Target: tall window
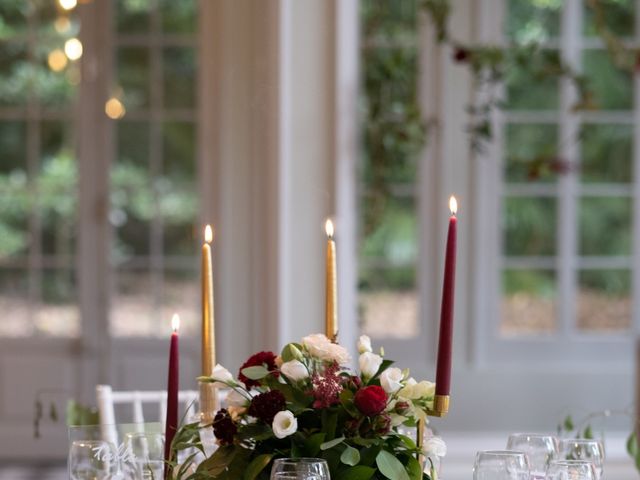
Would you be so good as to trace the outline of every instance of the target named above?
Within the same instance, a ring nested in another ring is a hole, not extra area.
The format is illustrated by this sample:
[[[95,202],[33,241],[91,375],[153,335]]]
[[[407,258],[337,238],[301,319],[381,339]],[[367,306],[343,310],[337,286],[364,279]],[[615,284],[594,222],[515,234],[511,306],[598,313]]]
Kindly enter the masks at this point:
[[[112,333],[117,336],[153,335],[160,332],[157,320],[170,318],[173,312],[180,311],[184,332],[194,331],[199,303],[198,283],[197,240],[202,233],[195,225],[198,211],[196,176],[196,123],[195,75],[197,1],[150,0],[145,1],[119,0],[115,14],[115,39],[114,52],[117,80],[112,97],[122,103],[127,112],[116,121],[117,154],[111,170],[112,191],[110,220],[115,230],[112,260],[115,271],[116,290],[111,312]]]
[[[388,1],[363,0],[361,4],[362,38],[363,155],[358,192],[360,214],[359,239],[359,306],[361,327],[364,332],[375,337],[413,338],[419,333],[418,302],[416,275],[418,249],[417,206],[417,167],[424,134],[417,105],[418,67],[417,15],[419,2],[415,0]]]
[[[75,245],[77,224],[76,211],[77,168],[71,127],[73,99],[80,80],[78,62],[81,55],[81,45],[77,39],[78,25],[74,18],[49,1],[16,1],[0,1],[0,309],[4,313],[0,325],[0,335],[12,337],[37,336],[77,336],[80,330],[79,311],[75,294]]]
[[[633,234],[636,170],[638,157],[634,124],[638,117],[634,104],[634,81],[631,75],[616,68],[595,33],[593,14],[580,0],[559,1],[508,0],[507,5],[506,37],[511,42],[543,41],[551,52],[558,51],[578,70],[587,76],[595,94],[593,111],[571,111],[577,97],[572,85],[555,82],[542,82],[515,70],[509,75],[506,86],[507,106],[503,124],[504,150],[502,201],[502,296],[499,332],[502,337],[549,336],[569,338],[597,333],[616,336],[630,331],[632,323],[633,254],[637,240]],[[607,25],[619,36],[635,42],[640,33],[635,30],[635,1],[607,2]]]
[[[24,337],[37,335],[78,336],[81,330],[76,283],[76,237],[86,226],[78,222],[78,186],[88,180],[78,177],[76,142],[72,126],[76,120],[75,94],[82,85],[79,62],[100,63],[112,86],[109,99],[97,94],[92,100],[113,121],[114,141],[110,171],[101,172],[110,176],[110,203],[108,218],[113,231],[110,253],[97,251],[95,255],[109,255],[113,269],[111,290],[100,295],[110,295],[110,325],[113,336],[152,336],[162,331],[157,326],[175,311],[181,312],[185,334],[195,330],[197,304],[197,238],[202,233],[194,228],[199,209],[196,184],[196,50],[197,0],[117,0],[106,4],[112,18],[103,25],[113,25],[108,47],[112,58],[98,58],[98,52],[83,51],[82,30],[77,13],[83,2],[47,0],[5,0],[0,5],[0,310],[11,313],[0,320],[0,336]],[[94,129],[96,137],[107,135],[98,124]],[[89,158],[83,158],[93,168],[104,168]]]

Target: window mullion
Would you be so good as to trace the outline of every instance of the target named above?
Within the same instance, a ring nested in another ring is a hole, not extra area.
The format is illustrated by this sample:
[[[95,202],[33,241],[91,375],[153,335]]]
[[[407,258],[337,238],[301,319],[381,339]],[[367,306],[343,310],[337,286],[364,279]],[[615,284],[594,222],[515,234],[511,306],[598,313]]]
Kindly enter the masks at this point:
[[[559,289],[558,301],[560,332],[562,336],[570,336],[575,330],[575,312],[577,287],[576,283],[578,210],[577,205],[578,181],[575,174],[569,173],[559,177],[558,192],[559,211],[557,228],[558,236],[558,267]],[[572,110],[577,101],[577,92],[570,79],[563,78],[561,82],[561,96],[559,134],[559,155],[566,161],[573,163],[579,160],[580,154],[578,139],[580,125],[578,116]],[[566,0],[563,11],[562,20],[561,54],[571,68],[578,69],[580,65],[582,20],[583,9],[581,0]]]

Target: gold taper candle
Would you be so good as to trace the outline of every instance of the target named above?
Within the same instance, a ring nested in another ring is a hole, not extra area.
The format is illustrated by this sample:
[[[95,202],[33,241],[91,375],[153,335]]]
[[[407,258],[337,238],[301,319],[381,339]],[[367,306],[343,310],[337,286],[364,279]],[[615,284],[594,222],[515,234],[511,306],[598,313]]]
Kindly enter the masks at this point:
[[[205,242],[202,247],[202,348],[201,352],[202,372],[202,376],[211,376],[216,363],[215,342],[214,305],[212,261],[211,244],[213,237],[213,232],[210,225],[207,225],[205,229]]]
[[[327,219],[325,226],[327,237],[326,268],[326,309],[325,324],[326,336],[333,341],[337,340],[338,332],[337,307],[337,283],[336,260],[336,247],[334,239],[334,227],[331,220]]]

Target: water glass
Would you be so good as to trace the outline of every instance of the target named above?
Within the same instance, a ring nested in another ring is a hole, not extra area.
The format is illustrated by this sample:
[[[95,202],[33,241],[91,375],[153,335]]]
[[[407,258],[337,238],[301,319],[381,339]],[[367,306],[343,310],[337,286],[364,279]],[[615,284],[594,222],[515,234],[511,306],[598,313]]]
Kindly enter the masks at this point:
[[[271,473],[271,480],[330,480],[330,475],[328,465],[325,460],[316,458],[282,458],[274,461]]]
[[[507,443],[507,450],[513,450],[525,452],[528,458],[531,475],[531,479],[544,479],[548,467],[551,460],[558,456],[558,441],[553,435],[524,433],[517,433],[509,436]]]
[[[163,433],[142,433],[135,432],[126,434],[124,441],[124,451],[121,459],[126,480],[162,480],[164,477],[164,455],[165,439]]]
[[[551,462],[547,471],[546,480],[597,480],[598,477],[595,469],[593,463],[583,460],[566,460],[558,459]]]
[[[483,451],[477,452],[473,470],[473,480],[529,480],[530,469],[528,461],[525,453],[519,451],[507,450],[501,451]]]
[[[118,472],[118,466],[117,453],[114,445],[108,442],[100,440],[77,440],[72,442],[69,452],[68,461],[68,466],[69,478],[72,480],[104,480],[115,478]]]
[[[597,478],[602,478],[605,456],[603,444],[599,441],[594,439],[579,439],[564,439],[560,441],[558,459],[565,460],[585,460],[591,462],[594,466],[596,472]]]

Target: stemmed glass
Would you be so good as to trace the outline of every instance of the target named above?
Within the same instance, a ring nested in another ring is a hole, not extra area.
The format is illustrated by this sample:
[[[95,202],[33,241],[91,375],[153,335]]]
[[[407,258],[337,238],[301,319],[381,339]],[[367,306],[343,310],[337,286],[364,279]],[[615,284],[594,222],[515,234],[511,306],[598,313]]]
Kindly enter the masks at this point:
[[[135,432],[126,434],[124,443],[125,447],[123,458],[121,459],[123,467],[128,479],[143,480],[162,480],[164,477],[164,451],[165,441],[163,433],[142,433]]]
[[[318,458],[282,458],[274,461],[271,473],[271,480],[330,480],[330,475],[328,465],[326,461]]]
[[[597,477],[595,478],[601,478],[603,473],[605,455],[603,445],[600,441],[593,439],[579,439],[564,439],[560,441],[559,448],[558,459],[563,460],[585,460],[593,464]]]
[[[507,449],[510,450],[522,451],[526,454],[528,459],[531,473],[531,479],[544,479],[550,461],[558,455],[558,441],[554,436],[542,434],[517,433],[509,436],[507,443]]]
[[[530,471],[528,461],[525,453],[518,451],[504,450],[502,451],[483,451],[477,452],[473,470],[473,480],[529,480]]]
[[[552,460],[547,471],[546,480],[597,480],[598,477],[593,464],[589,461],[581,460]]]
[[[68,461],[68,466],[69,476],[71,480],[105,480],[117,477],[118,471],[118,466],[117,453],[114,445],[108,442],[100,440],[77,440],[72,442],[69,452]]]

